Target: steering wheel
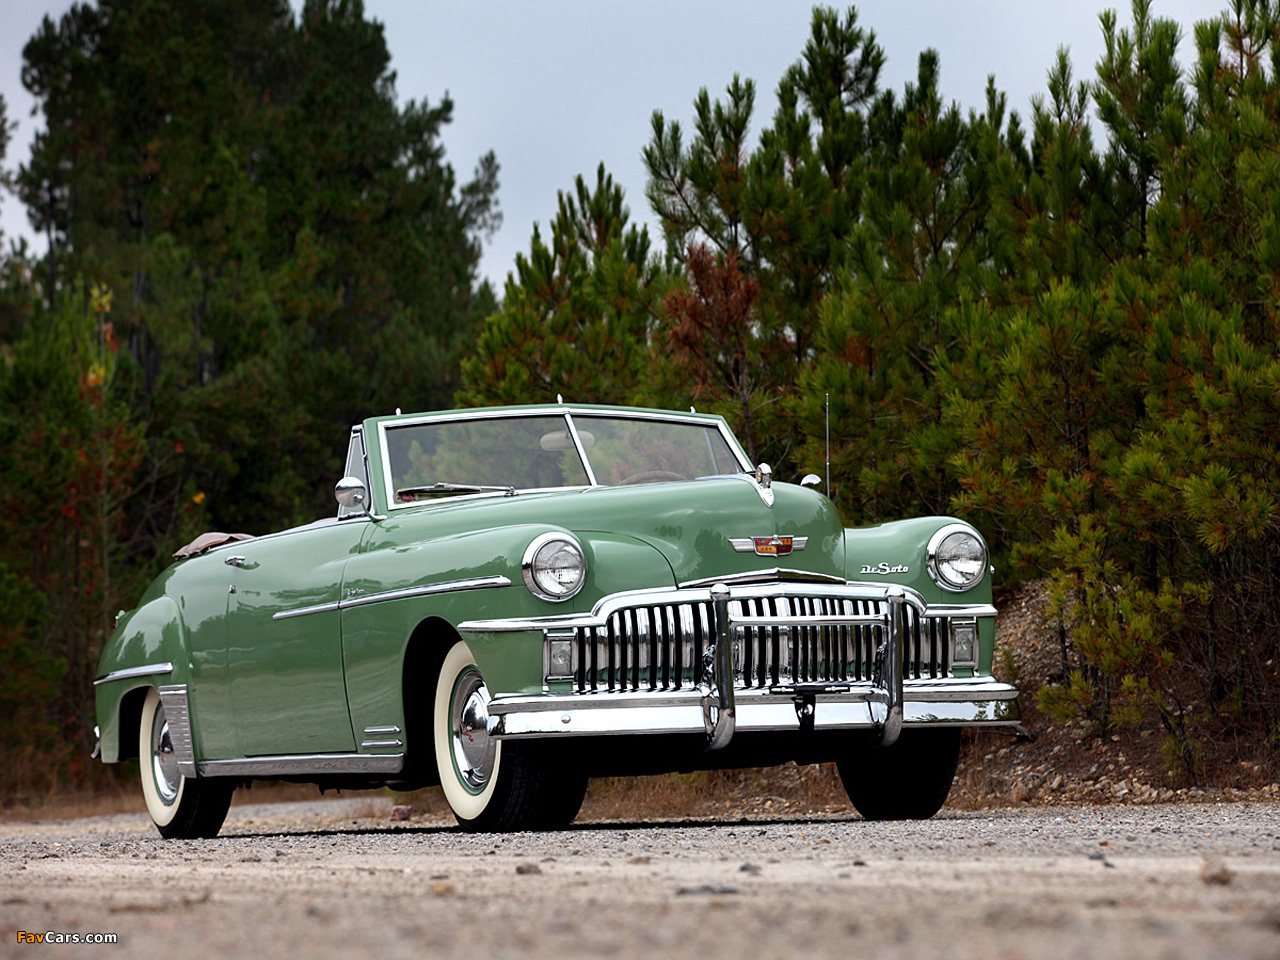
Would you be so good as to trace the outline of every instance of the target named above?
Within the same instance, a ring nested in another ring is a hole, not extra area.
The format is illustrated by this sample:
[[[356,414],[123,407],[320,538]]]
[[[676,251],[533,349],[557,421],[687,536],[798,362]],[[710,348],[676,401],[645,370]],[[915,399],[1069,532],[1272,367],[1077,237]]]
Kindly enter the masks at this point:
[[[671,471],[653,470],[635,474],[620,481],[619,485],[631,485],[647,483],[673,481],[687,481],[687,477]]]

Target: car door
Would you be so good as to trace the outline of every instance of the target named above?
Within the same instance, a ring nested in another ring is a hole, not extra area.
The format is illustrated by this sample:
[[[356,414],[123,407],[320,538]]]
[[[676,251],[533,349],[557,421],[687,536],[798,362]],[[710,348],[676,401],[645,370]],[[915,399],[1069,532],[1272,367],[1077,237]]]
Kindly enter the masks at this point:
[[[364,518],[327,521],[235,545],[223,559],[231,568],[226,625],[226,677],[240,754],[244,757],[355,752],[355,744],[346,699],[338,603],[342,599],[343,571],[350,557],[356,553],[369,525]]]

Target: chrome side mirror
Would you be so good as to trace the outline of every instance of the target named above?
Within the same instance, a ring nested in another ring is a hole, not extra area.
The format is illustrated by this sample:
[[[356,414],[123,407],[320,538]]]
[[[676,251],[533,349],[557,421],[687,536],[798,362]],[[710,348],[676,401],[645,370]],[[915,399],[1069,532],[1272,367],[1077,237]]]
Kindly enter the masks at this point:
[[[334,494],[336,501],[342,506],[348,508],[359,508],[364,506],[367,498],[367,491],[363,481],[356,477],[348,476],[343,478],[335,485]]]
[[[800,481],[801,486],[812,487],[818,488],[821,484],[821,479],[817,474],[809,473]]]

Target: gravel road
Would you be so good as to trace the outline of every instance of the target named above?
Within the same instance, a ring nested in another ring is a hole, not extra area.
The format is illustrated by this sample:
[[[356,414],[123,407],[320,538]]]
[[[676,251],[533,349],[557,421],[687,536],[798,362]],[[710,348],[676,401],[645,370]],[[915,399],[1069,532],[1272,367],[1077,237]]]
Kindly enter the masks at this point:
[[[943,813],[929,822],[867,823],[853,816],[708,822],[583,823],[556,833],[472,837],[439,820],[392,823],[384,801],[340,800],[235,807],[218,840],[165,842],[138,816],[112,816],[69,821],[0,823],[0,957],[200,957],[557,958],[600,955],[628,958],[793,957],[1089,958],[1280,958],[1280,803],[1033,808]],[[116,934],[115,945],[19,943],[21,933]]]

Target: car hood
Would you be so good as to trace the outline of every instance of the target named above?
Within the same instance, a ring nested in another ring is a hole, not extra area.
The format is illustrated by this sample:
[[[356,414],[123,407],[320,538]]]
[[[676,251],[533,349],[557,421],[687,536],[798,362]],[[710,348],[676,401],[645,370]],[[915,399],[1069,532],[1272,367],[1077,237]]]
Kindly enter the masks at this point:
[[[774,483],[772,505],[767,504],[760,488],[746,476],[695,481],[607,487],[436,503],[420,513],[437,531],[534,523],[571,530],[590,551],[592,540],[628,538],[655,548],[669,564],[674,584],[769,571],[776,568],[836,577],[845,577],[843,528],[833,503],[811,490],[790,484]],[[754,539],[793,537],[791,553],[786,553],[786,541],[773,553],[757,554]],[[736,550],[730,539],[753,541],[749,553]],[[635,587],[660,585],[635,583]]]

